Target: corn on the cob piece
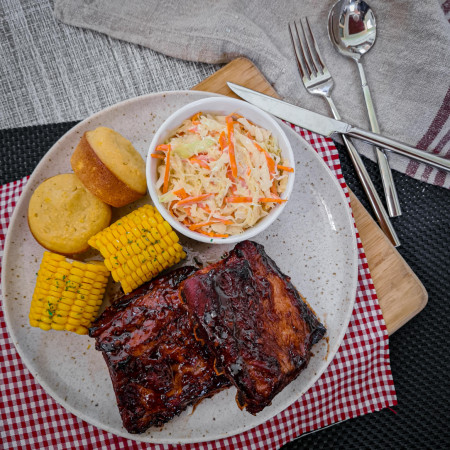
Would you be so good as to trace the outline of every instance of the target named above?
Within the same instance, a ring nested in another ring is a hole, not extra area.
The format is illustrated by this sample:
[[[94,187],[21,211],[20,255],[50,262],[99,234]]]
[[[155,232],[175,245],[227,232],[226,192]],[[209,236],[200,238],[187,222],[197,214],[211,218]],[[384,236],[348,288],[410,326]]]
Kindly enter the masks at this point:
[[[114,223],[109,227],[93,236],[88,242],[91,246],[100,251],[104,259],[105,266],[110,270],[114,280],[120,282],[124,293],[128,293],[142,284],[151,279],[164,270],[179,262],[186,255],[181,246],[177,235],[154,207],[150,205],[146,205],[132,212]]]
[[[48,252],[44,252],[37,278],[35,289],[33,294],[29,316],[30,325],[45,330],[55,329],[71,331],[80,334],[87,334],[89,327],[95,318],[100,307],[108,280],[109,272],[103,263],[94,261],[89,263],[84,263],[77,261],[69,262],[61,255]]]

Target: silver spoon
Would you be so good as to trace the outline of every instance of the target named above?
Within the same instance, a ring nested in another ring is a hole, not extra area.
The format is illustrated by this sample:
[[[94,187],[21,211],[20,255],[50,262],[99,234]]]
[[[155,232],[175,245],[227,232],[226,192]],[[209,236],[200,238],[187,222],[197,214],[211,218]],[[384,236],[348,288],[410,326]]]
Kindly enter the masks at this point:
[[[368,4],[360,0],[340,0],[331,8],[328,19],[328,30],[331,41],[341,54],[354,60],[358,67],[372,131],[376,133],[380,132],[370,92],[360,58],[371,49],[375,42],[376,36],[376,24],[375,17]],[[401,215],[401,209],[385,150],[375,147],[389,215],[393,217]]]

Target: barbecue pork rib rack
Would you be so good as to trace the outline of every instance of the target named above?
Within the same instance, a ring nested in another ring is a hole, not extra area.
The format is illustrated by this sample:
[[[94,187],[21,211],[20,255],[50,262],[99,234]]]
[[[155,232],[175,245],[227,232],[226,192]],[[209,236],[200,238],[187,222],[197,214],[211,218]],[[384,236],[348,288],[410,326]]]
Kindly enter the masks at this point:
[[[179,297],[178,284],[196,271],[193,267],[184,267],[153,280],[121,298],[106,309],[90,328],[90,336],[96,338],[96,349],[102,352],[109,370],[121,417],[125,428],[131,433],[141,433],[151,426],[161,426],[190,406],[231,385],[226,377],[216,375],[214,368],[214,357],[208,348],[195,339],[192,321]]]
[[[236,400],[239,406],[254,414],[260,411],[307,366],[311,355],[311,347],[323,337],[326,331],[312,310],[292,284],[289,277],[283,274],[272,259],[266,254],[262,245],[249,241],[245,241],[236,245],[226,258],[197,272],[182,283],[180,288],[182,296],[197,325],[195,334],[216,356],[215,366],[217,373],[224,373],[236,387],[238,391]]]

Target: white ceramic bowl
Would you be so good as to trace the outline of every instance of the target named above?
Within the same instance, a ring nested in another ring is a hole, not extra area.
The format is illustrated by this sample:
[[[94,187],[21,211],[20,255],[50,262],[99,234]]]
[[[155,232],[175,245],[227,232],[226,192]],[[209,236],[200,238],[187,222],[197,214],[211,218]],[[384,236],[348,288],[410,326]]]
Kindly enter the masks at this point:
[[[293,165],[294,157],[290,143],[277,121],[268,114],[256,107],[240,100],[224,97],[213,97],[196,101],[183,107],[168,117],[158,130],[151,143],[147,157],[146,171],[148,190],[155,206],[164,218],[175,230],[192,239],[208,243],[223,244],[236,243],[253,237],[271,225],[281,213],[287,202],[276,205],[269,214],[243,233],[225,238],[212,238],[191,230],[175,219],[159,201],[155,185],[157,177],[157,170],[158,160],[149,156],[154,152],[157,145],[163,144],[181,125],[183,121],[191,117],[199,111],[219,115],[228,115],[232,113],[238,113],[254,123],[272,132],[282,152],[283,157]],[[288,200],[294,184],[295,173],[289,173],[288,183],[281,197]]]

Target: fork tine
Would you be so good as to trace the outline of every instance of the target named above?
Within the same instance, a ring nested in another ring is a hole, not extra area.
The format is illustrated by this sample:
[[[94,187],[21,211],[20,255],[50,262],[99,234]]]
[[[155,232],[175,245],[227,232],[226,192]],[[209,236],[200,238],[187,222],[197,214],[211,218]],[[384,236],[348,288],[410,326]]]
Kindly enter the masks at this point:
[[[289,29],[298,67],[301,77],[303,78],[307,77],[309,79],[312,73],[310,68],[307,63],[303,49],[303,47],[298,31],[297,26],[295,21],[289,24]]]
[[[302,21],[302,19],[301,18],[298,22],[300,26],[302,39],[299,41],[302,43],[303,49],[304,54],[305,52],[305,57],[308,62],[308,64],[311,69],[311,73],[315,76],[319,74],[319,71],[316,66],[316,61],[315,61],[311,52],[311,46],[304,28]],[[297,29],[298,34],[299,33],[300,36],[300,34]],[[303,44],[304,41],[304,46]]]
[[[319,63],[320,67],[319,68],[322,73],[324,72],[325,66],[321,55],[315,39],[310,26],[309,22],[308,17],[305,17],[305,21],[308,29],[309,34],[308,32],[310,42],[312,42],[312,46],[310,45],[308,46],[312,55],[312,53],[316,53],[311,57],[316,60],[315,61]],[[315,51],[311,51],[312,47]],[[316,68],[317,70],[317,66],[315,63]]]

